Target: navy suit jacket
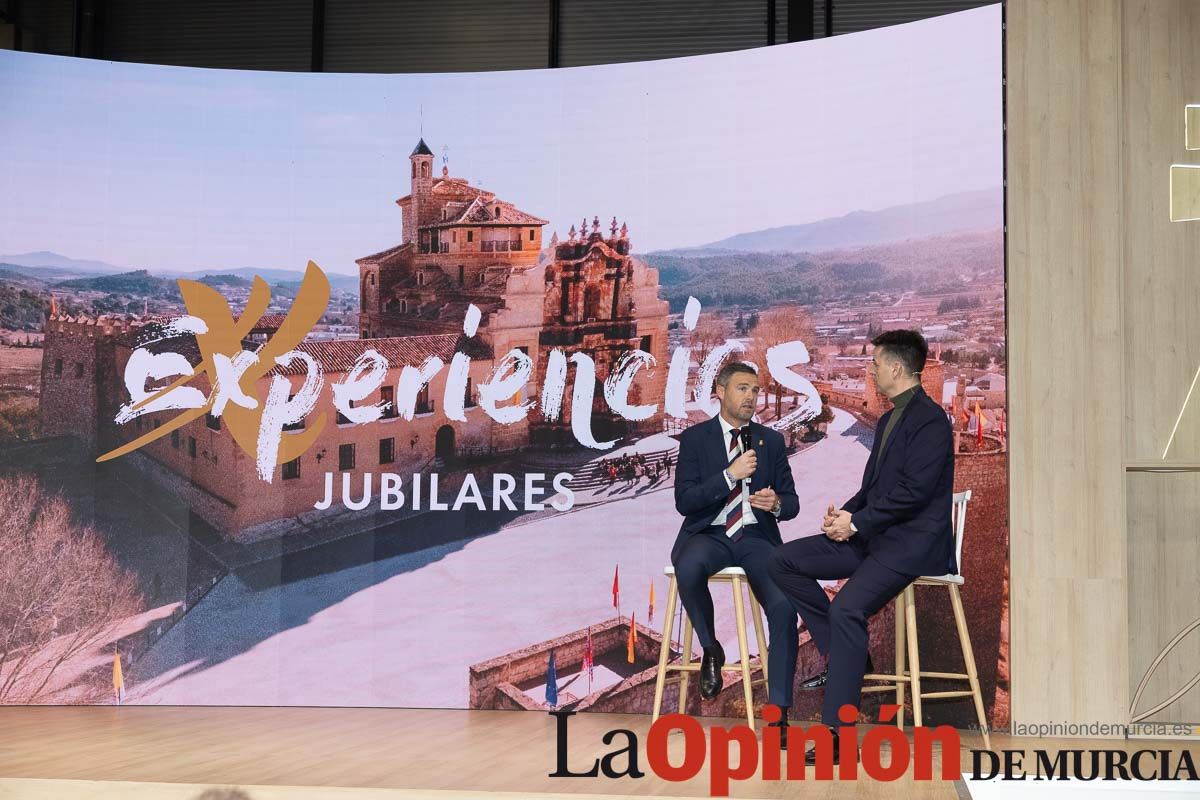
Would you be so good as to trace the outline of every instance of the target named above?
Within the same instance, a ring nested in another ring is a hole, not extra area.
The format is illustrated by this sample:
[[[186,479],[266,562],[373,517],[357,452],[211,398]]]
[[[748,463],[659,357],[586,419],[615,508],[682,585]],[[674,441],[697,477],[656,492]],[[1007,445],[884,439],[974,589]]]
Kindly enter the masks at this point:
[[[938,575],[957,572],[954,555],[951,513],[953,486],[954,450],[952,427],[943,408],[918,387],[890,435],[883,458],[876,469],[881,438],[893,410],[886,412],[879,420],[871,453],[864,472],[862,487],[842,508],[852,513],[852,522],[859,531],[848,540],[893,570],[912,575]]]
[[[723,509],[730,490],[722,472],[732,460],[728,454],[728,443],[718,415],[685,430],[681,433],[674,491],[676,510],[685,517],[670,555],[673,563],[684,542],[691,536],[711,526],[715,518]],[[785,440],[779,432],[755,422],[749,422],[751,445],[757,456],[757,466],[749,487],[751,494],[769,485],[780,498],[781,510],[778,519],[768,511],[753,509],[757,527],[777,546],[782,543],[777,522],[795,518],[799,511],[799,503],[786,453]]]

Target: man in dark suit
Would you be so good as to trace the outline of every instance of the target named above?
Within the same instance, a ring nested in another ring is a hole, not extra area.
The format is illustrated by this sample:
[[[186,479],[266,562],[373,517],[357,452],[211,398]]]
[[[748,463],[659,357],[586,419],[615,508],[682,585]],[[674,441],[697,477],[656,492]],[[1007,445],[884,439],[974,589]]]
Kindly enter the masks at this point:
[[[774,552],[768,565],[772,578],[790,598],[818,648],[828,658],[826,670],[800,684],[803,689],[825,688],[821,721],[834,730],[834,759],[837,755],[838,709],[844,704],[859,705],[863,676],[869,669],[867,620],[920,575],[955,572],[951,518],[954,457],[952,427],[941,404],[922,390],[919,378],[929,352],[924,338],[916,331],[894,330],[875,337],[871,370],[877,389],[890,398],[894,407],[881,417],[860,490],[837,511],[831,504],[822,523],[822,534],[791,541]],[[818,581],[849,578],[831,603]]]
[[[800,509],[781,433],[751,421],[760,388],[756,370],[748,363],[733,361],[724,365],[716,377],[716,392],[722,406],[717,417],[688,428],[681,434],[674,492],[677,511],[685,517],[670,555],[677,577],[679,595],[703,649],[700,678],[701,696],[711,699],[722,689],[725,654],[714,634],[714,611],[707,578],[724,568],[737,565],[745,570],[751,587],[767,615],[770,640],[768,659],[769,702],[783,709],[781,724],[785,724],[791,703],[798,644],[797,617],[791,603],[769,577],[767,570],[768,557],[781,543],[778,521],[794,518]]]

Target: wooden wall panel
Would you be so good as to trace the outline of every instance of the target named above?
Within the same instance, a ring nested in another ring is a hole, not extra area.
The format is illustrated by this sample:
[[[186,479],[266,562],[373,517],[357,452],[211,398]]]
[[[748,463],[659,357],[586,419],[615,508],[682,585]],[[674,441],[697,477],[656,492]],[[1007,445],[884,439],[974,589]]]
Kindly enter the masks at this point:
[[[1167,441],[1176,430],[1166,463],[1182,469],[1200,469],[1200,392],[1181,419],[1179,413],[1200,365],[1200,222],[1172,223],[1169,217],[1169,171],[1171,163],[1200,163],[1200,153],[1185,150],[1184,106],[1200,101],[1200,5],[1192,0],[1012,0],[1007,4],[1009,281],[1011,445],[1012,675],[1013,719],[1018,722],[1128,722],[1132,692],[1156,653],[1200,612],[1197,573],[1200,476],[1137,471],[1162,462]],[[1200,647],[1199,638],[1184,643],[1147,690],[1155,701],[1171,693]],[[1200,722],[1200,698],[1187,696],[1150,720]]]
[[[1128,646],[1124,476],[1122,467],[1121,184],[1121,3],[1117,0],[1010,0],[1007,6],[1007,98],[1009,386],[1011,452],[1011,640],[1013,721],[1019,723],[1077,721],[1124,722],[1128,698]]]
[[[1131,694],[1165,646],[1200,616],[1200,534],[1197,521],[1200,517],[1200,473],[1175,474],[1131,473],[1128,478],[1128,542]],[[1195,629],[1172,649],[1153,672],[1137,705],[1137,712],[1151,709],[1186,685],[1200,669],[1200,629]],[[1200,723],[1200,688],[1189,691],[1171,705],[1148,717],[1147,722]]]
[[[1169,178],[1171,163],[1200,164],[1200,153],[1186,150],[1185,106],[1200,101],[1200,5],[1192,0],[1126,0],[1123,5],[1123,94],[1125,105],[1123,188],[1125,199],[1123,274],[1126,466],[1158,462],[1195,470],[1200,462],[1200,327],[1200,221],[1170,222]],[[1132,695],[1152,661],[1175,636],[1200,617],[1200,474],[1129,473],[1127,484],[1130,643],[1130,691]],[[1149,709],[1184,686],[1200,665],[1200,631],[1194,631],[1167,656],[1148,683],[1137,710]],[[1200,723],[1200,690],[1194,689],[1146,721]]]
[[[1200,102],[1200,5],[1192,0],[1126,0],[1123,10],[1125,126],[1125,170],[1124,277],[1127,459],[1139,461],[1162,458],[1176,420],[1180,422],[1167,459],[1200,461],[1200,382],[1182,418],[1178,416],[1200,363],[1200,229],[1199,222],[1173,223],[1169,217],[1169,172],[1171,163],[1200,164],[1200,153],[1185,150],[1185,105]]]

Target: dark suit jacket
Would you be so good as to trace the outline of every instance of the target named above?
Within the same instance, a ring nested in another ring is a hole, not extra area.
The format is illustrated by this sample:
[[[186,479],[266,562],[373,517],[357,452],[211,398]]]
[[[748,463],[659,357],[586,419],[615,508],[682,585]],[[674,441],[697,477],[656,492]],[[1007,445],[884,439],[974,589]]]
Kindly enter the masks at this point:
[[[685,517],[670,555],[673,563],[683,543],[691,536],[709,527],[723,508],[730,490],[722,472],[731,461],[728,453],[728,443],[718,415],[709,420],[690,427],[681,433],[674,491],[676,510]],[[750,421],[751,446],[757,455],[757,467],[749,486],[751,494],[769,485],[779,496],[781,509],[778,519],[768,511],[753,508],[756,524],[775,545],[783,544],[779,534],[778,522],[796,517],[799,511],[799,503],[786,453],[784,437],[775,430]]]
[[[952,427],[943,408],[918,387],[890,435],[881,463],[876,467],[882,434],[894,409],[880,417],[873,447],[864,472],[862,487],[842,508],[852,513],[852,520],[858,531],[849,541],[877,558],[882,564],[900,572],[915,575],[938,575],[958,572],[954,558],[951,519],[954,459]]]

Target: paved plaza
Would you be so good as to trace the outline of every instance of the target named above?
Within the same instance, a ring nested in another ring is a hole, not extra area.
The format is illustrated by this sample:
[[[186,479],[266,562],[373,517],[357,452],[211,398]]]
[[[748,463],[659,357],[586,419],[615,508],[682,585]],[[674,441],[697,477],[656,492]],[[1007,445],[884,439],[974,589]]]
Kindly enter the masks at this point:
[[[475,538],[381,559],[276,584],[229,574],[143,657],[131,671],[130,702],[153,704],[391,706],[404,707],[466,707],[468,666],[615,616],[611,594],[614,566],[620,564],[621,613],[645,624],[651,581],[655,583],[656,609],[652,627],[661,627],[668,591],[662,571],[680,523],[669,481],[658,490],[515,523]],[[800,499],[800,516],[782,525],[784,540],[816,534],[826,505],[845,501],[858,487],[874,431],[837,408],[828,437],[790,460]],[[729,659],[738,657],[730,599],[714,587],[718,631]]]

